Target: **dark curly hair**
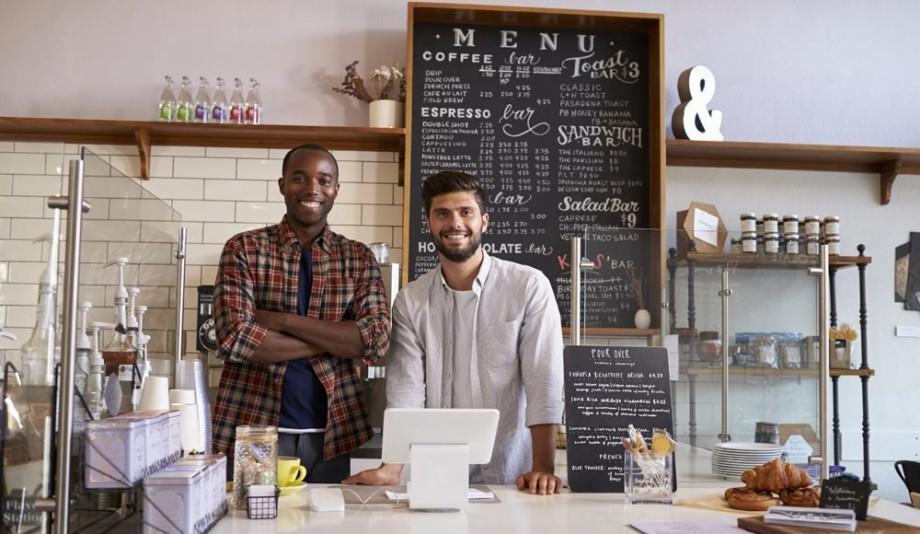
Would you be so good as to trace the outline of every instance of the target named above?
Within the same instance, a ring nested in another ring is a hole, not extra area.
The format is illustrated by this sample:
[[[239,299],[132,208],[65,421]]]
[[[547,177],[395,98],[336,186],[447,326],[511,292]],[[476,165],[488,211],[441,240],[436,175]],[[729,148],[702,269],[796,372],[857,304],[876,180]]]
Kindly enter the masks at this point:
[[[422,186],[422,196],[426,214],[430,213],[432,199],[439,195],[456,192],[468,192],[473,194],[479,207],[481,213],[485,213],[485,195],[479,181],[475,176],[459,171],[441,171],[426,178]]]

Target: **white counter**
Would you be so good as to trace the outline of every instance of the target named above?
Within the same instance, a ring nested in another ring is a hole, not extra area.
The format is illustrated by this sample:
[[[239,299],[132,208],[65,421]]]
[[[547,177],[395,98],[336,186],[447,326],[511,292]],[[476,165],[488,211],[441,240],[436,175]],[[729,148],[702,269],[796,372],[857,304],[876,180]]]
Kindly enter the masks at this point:
[[[572,493],[566,489],[563,494],[552,496],[534,496],[507,486],[491,486],[501,503],[470,503],[463,511],[451,513],[410,512],[406,504],[346,505],[345,513],[320,513],[308,511],[306,493],[280,498],[280,514],[276,520],[248,520],[244,511],[233,511],[212,530],[213,534],[288,532],[384,534],[536,533],[549,532],[606,533],[635,532],[627,526],[635,521],[712,521],[735,526],[740,514],[695,508],[679,505],[626,504],[622,494],[602,494]],[[741,484],[719,479],[710,474],[709,451],[680,447],[686,452],[678,457],[678,483],[677,502],[721,494],[725,488]],[[871,515],[920,527],[920,510],[881,499],[870,508]],[[559,473],[565,473],[564,465],[560,468]]]

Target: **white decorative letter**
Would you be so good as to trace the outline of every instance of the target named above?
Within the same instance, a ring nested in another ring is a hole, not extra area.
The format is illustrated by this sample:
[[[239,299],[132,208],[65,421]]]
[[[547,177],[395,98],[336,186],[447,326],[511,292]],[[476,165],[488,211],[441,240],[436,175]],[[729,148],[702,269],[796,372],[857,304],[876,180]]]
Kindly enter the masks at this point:
[[[681,102],[676,108],[672,117],[672,128],[676,137],[691,140],[721,141],[725,138],[720,131],[722,119],[722,112],[715,110],[710,111],[706,108],[714,96],[716,85],[714,75],[706,66],[698,65],[682,72],[678,80],[678,91]]]

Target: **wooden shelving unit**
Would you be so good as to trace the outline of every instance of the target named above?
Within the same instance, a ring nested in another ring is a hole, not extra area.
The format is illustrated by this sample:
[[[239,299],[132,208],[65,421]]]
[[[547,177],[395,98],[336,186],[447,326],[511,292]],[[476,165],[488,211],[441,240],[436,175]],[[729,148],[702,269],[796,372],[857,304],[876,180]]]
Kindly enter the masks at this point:
[[[773,255],[767,255],[762,253],[752,254],[712,254],[693,252],[689,252],[683,255],[676,256],[669,261],[685,264],[689,260],[700,266],[708,265],[719,266],[723,265],[740,268],[766,268],[787,269],[791,267],[800,267],[817,266],[817,256],[808,256],[804,254],[794,255],[779,254]],[[835,270],[860,265],[869,265],[873,259],[868,256],[830,256],[830,267]]]
[[[890,202],[893,184],[898,175],[920,175],[920,149],[913,148],[876,147],[743,142],[714,142],[668,139],[666,143],[667,166],[739,168],[852,172],[879,174],[880,183],[880,201],[884,206]]]
[[[158,145],[274,148],[288,148],[304,142],[316,142],[333,149],[387,151],[399,152],[402,159],[405,149],[405,130],[358,127],[281,125],[231,125],[108,120],[64,119],[20,117],[0,117],[0,140],[137,145],[142,162],[142,177],[146,178],[149,167],[149,146]],[[670,166],[857,172],[878,174],[880,182],[880,201],[882,205],[890,203],[893,183],[899,175],[920,175],[920,148],[875,147],[744,142],[715,142],[668,139],[666,143],[666,163]]]
[[[141,177],[147,179],[149,175],[150,146],[156,145],[261,148],[288,148],[305,143],[317,143],[334,150],[386,151],[404,153],[405,129],[393,129],[358,127],[275,125],[249,125],[174,123],[134,121],[0,117],[0,140],[129,145],[136,145],[141,159]]]
[[[778,377],[813,376],[817,376],[817,368],[811,368],[794,369],[790,368],[768,368],[740,367],[730,366],[729,371],[730,375],[755,376],[763,377],[772,376]],[[874,369],[841,369],[831,368],[829,373],[831,377],[850,376],[863,376],[868,377],[876,375]],[[712,367],[692,366],[685,369],[687,374],[696,376],[721,374],[722,367]]]

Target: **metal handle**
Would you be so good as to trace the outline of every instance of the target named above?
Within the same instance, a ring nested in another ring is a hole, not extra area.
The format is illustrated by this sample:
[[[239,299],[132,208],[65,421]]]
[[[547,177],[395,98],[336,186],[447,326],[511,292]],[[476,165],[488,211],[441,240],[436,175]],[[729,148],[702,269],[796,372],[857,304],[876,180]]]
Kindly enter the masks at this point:
[[[83,213],[89,209],[87,204],[83,202],[84,161],[80,160],[71,160],[69,174],[68,212],[66,251],[64,287],[64,329],[62,335],[60,406],[59,430],[57,444],[55,493],[55,515],[53,529],[55,533],[64,534],[68,531],[70,498],[69,492],[71,463],[70,458],[73,421],[74,373],[76,350],[81,238]]]
[[[809,463],[821,463],[821,479],[828,479],[829,469],[827,458],[828,448],[827,444],[828,436],[827,430],[828,412],[827,397],[830,372],[829,364],[830,356],[829,324],[830,272],[828,249],[827,245],[820,245],[819,252],[819,267],[809,269],[808,273],[819,277],[818,303],[819,331],[818,378],[819,390],[818,394],[819,418],[819,449],[813,456],[809,457]]]
[[[184,317],[184,299],[185,277],[187,234],[187,228],[183,226],[179,228],[178,247],[175,256],[177,260],[177,304],[175,338],[175,359],[174,374],[178,373],[179,362],[181,362],[184,350],[183,345],[184,341],[183,337]]]
[[[576,346],[581,345],[581,317],[580,313],[581,303],[581,272],[582,238],[573,236],[571,240],[571,284],[570,299],[571,303],[570,310],[570,336],[571,344]]]
[[[730,366],[728,337],[729,333],[729,315],[728,300],[733,291],[729,288],[729,272],[727,267],[723,265],[721,275],[721,288],[718,294],[721,298],[722,312],[721,354],[722,358],[722,367],[721,380],[722,384],[721,397],[721,407],[722,411],[721,418],[721,432],[718,437],[721,443],[732,441],[728,430]]]

